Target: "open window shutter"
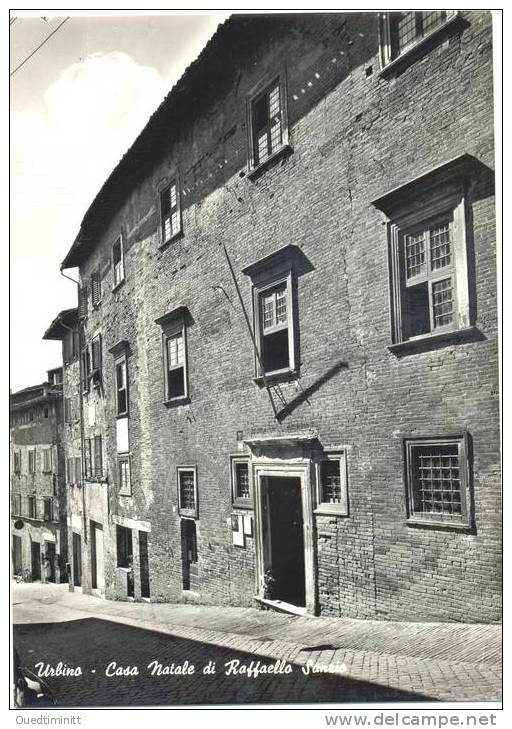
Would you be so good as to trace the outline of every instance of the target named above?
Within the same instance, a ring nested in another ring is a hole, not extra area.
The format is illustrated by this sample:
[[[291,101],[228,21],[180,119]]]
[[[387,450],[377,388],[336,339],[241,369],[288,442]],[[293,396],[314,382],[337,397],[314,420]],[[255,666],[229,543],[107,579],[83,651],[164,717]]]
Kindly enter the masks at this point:
[[[79,290],[79,315],[84,318],[87,314],[87,286],[84,284]]]

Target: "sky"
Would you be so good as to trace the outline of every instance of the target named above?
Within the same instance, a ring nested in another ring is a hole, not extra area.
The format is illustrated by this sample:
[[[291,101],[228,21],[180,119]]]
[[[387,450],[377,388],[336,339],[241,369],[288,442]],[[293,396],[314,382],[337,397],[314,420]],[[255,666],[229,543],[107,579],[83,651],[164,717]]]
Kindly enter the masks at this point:
[[[59,311],[76,306],[76,285],[60,274],[60,264],[78,232],[82,218],[102,184],[148,120],[152,113],[229,13],[134,16],[71,16],[43,46],[17,70],[13,72],[67,16],[49,17],[42,10],[30,17],[17,17],[10,27],[10,230],[11,388],[13,392],[46,379],[46,370],[61,364],[60,343],[43,341],[42,336]],[[77,270],[65,272],[77,279]]]

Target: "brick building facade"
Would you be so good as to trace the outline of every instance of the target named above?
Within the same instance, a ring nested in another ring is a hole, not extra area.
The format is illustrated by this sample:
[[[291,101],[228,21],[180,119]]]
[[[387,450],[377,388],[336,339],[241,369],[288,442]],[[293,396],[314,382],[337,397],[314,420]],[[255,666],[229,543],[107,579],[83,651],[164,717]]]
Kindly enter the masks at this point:
[[[48,381],[39,385],[29,387],[10,395],[10,446],[11,468],[10,484],[11,502],[11,529],[12,573],[33,581],[66,582],[67,540],[66,529],[61,528],[65,522],[65,507],[66,491],[63,476],[62,426],[62,368],[48,371]]]
[[[500,618],[500,480],[495,218],[493,192],[492,22],[489,13],[435,11],[422,13],[360,13],[281,16],[234,16],[225,23],[170,93],[95,198],[61,267],[79,268],[80,358],[66,368],[80,413],[80,448],[83,488],[68,522],[84,589],[104,590],[106,597],[251,605],[255,600],[295,611],[381,619],[494,621]]]

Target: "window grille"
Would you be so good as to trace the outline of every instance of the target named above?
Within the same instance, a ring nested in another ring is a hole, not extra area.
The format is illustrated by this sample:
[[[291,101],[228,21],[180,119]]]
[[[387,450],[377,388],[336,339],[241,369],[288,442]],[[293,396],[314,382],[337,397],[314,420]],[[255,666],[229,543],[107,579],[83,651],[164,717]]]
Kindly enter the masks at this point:
[[[413,451],[413,462],[412,466],[414,498],[414,512],[429,515],[461,515],[461,489],[460,466],[458,444],[454,444],[438,446],[433,445],[425,446],[416,446]]]
[[[342,502],[341,474],[340,473],[340,459],[331,459],[327,460],[323,460],[320,465],[321,491],[321,497],[322,503],[331,504],[338,504]]]
[[[195,509],[195,496],[194,473],[182,471],[180,474],[180,496],[182,509]]]
[[[248,463],[239,462],[235,464],[235,494],[236,498],[246,499],[250,498],[249,471],[249,467]]]

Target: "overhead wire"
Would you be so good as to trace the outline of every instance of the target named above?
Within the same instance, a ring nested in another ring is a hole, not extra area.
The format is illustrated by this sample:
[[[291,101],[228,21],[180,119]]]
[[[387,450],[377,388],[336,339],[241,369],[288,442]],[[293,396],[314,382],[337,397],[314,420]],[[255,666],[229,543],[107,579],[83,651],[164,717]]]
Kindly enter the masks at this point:
[[[10,73],[10,77],[12,77],[29,59],[33,57],[38,50],[66,23],[69,19],[69,17],[66,17],[42,42]]]

